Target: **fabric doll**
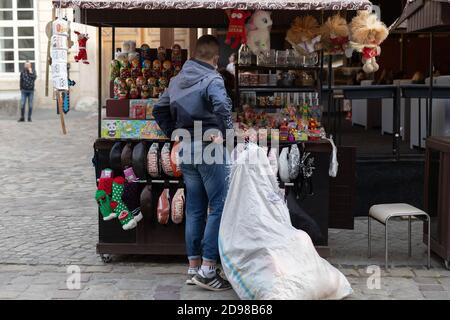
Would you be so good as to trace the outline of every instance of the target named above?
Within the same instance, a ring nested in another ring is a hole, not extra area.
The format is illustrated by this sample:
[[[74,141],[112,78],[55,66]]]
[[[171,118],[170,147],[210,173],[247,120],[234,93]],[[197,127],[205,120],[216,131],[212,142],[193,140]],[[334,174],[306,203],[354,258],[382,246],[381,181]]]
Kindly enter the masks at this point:
[[[75,62],[77,62],[81,61],[85,64],[89,64],[88,58],[87,57],[87,53],[86,46],[88,39],[89,39],[88,34],[83,34],[77,31],[73,32],[77,35],[78,47],[78,54],[74,56]]]
[[[306,16],[304,17],[296,17],[291,25],[291,28],[287,32],[286,37],[286,41],[290,43],[294,49],[303,55],[308,55],[322,48],[320,43],[321,39],[319,23],[314,17],[310,16]]]
[[[325,23],[322,27],[321,34],[321,40],[325,47],[328,52],[333,55],[336,54],[343,54],[348,48],[350,31],[346,20],[338,14],[329,17]]]
[[[270,50],[270,33],[271,27],[273,23],[271,19],[271,12],[259,10],[257,10],[251,17],[247,26],[247,43],[251,51],[256,55]]]
[[[350,24],[350,31],[351,37],[350,46],[357,51],[362,53],[363,70],[367,73],[372,73],[378,71],[379,67],[376,61],[376,57],[380,55],[381,51],[380,45],[388,36],[389,32],[385,24],[378,20],[378,18],[376,14],[365,11],[359,11],[357,15],[352,20]]]
[[[251,14],[251,13],[247,11],[237,10],[227,10],[226,13],[229,20],[229,24],[225,42],[227,44],[231,44],[232,49],[236,49],[239,45],[239,44],[243,44],[247,43],[247,40],[245,24],[246,20]],[[231,42],[234,37],[234,41],[232,44]]]

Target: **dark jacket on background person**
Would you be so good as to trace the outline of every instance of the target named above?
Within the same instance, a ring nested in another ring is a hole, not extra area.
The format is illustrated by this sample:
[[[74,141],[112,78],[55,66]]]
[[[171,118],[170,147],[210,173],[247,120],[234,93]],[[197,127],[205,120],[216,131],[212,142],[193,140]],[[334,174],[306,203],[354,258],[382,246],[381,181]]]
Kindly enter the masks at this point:
[[[180,128],[189,130],[192,136],[194,127],[194,121],[201,121],[203,134],[207,129],[219,129],[225,137],[225,130],[233,128],[231,113],[232,103],[228,96],[224,85],[224,81],[219,73],[210,65],[201,61],[191,59],[186,62],[179,74],[171,79],[168,89],[166,89],[154,107],[153,111],[153,115],[159,126],[166,136],[170,138],[173,131]]]
[[[32,73],[27,72],[29,71],[28,70],[23,70],[20,74],[20,90],[33,91],[35,86],[36,74],[34,70]]]

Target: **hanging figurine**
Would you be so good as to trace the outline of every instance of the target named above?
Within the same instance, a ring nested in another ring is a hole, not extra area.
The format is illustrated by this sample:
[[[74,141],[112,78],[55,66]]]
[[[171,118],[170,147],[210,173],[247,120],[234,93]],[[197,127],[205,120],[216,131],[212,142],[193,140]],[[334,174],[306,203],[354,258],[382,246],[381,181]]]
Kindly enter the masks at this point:
[[[378,71],[379,67],[378,63],[376,61],[376,57],[381,54],[380,44],[387,38],[389,31],[383,22],[378,19],[377,15],[366,11],[359,11],[357,15],[352,20],[350,24],[351,37],[350,46],[358,51],[362,53],[363,70],[367,73],[372,73]]]
[[[89,64],[89,62],[87,56],[87,52],[86,48],[87,40],[89,39],[88,34],[83,34],[77,31],[75,31],[76,36],[77,34],[78,48],[78,54],[74,56],[75,62],[77,62],[81,61],[85,64]]]
[[[303,17],[296,17],[292,23],[291,28],[287,32],[286,37],[286,41],[290,43],[293,49],[302,55],[308,55],[312,53],[321,49],[321,37],[319,24],[316,18],[310,15]]]
[[[345,19],[338,14],[328,18],[322,28],[321,34],[322,36],[321,40],[324,45],[327,52],[333,55],[342,54],[348,49],[349,41],[349,37],[350,31],[346,19]]]

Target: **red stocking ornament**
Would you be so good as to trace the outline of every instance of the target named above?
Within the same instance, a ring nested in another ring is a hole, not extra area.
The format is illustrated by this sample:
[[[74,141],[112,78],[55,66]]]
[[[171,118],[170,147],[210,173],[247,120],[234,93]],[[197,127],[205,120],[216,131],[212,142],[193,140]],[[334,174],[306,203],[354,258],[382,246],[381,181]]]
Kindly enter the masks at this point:
[[[236,49],[241,43],[244,44],[247,42],[246,35],[245,21],[251,14],[250,12],[239,10],[232,10],[226,12],[229,20],[229,24],[228,31],[226,37],[225,43],[230,44],[232,48]],[[234,42],[231,44],[232,38],[234,38]]]
[[[87,52],[86,48],[87,40],[89,39],[88,34],[84,34],[77,31],[75,31],[76,36],[77,34],[78,48],[78,53],[74,58],[77,63],[81,60],[84,64],[89,64],[87,56]]]

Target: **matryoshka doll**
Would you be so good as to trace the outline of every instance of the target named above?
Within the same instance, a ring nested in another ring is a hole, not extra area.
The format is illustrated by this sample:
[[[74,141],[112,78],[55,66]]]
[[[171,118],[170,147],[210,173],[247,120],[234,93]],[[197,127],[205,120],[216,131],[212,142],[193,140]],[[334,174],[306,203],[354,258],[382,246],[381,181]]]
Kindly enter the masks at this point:
[[[182,57],[181,46],[178,44],[174,44],[172,47],[171,60],[173,66],[179,66],[181,69],[182,63]]]
[[[124,80],[120,80],[119,89],[119,91],[118,96],[119,100],[127,99],[128,97],[128,88],[126,82]]]
[[[166,77],[162,76],[162,78],[161,76],[158,82],[159,82],[159,93],[163,93],[164,91],[168,86],[169,81],[168,80]]]
[[[150,54],[150,48],[148,44],[142,44],[140,50],[141,51],[140,54],[142,61],[149,60],[151,55]]]
[[[161,63],[165,61],[166,59],[166,51],[165,47],[161,46],[159,48],[158,46],[157,53],[157,58]]]
[[[147,84],[149,87],[150,96],[153,97],[157,96],[155,94],[157,90],[158,85],[157,84],[157,79],[155,77],[151,77],[147,80]]]
[[[139,92],[138,87],[137,89],[136,85],[132,85],[130,88],[129,95],[130,95],[130,99],[138,99],[140,95]]]
[[[181,70],[181,66],[177,65],[175,65],[174,68],[173,76],[176,76]]]
[[[167,79],[170,79],[172,75],[172,65],[171,61],[167,60],[165,60],[162,65],[162,70],[161,75]]]
[[[136,83],[134,79],[130,77],[125,80],[128,90],[129,88],[130,90],[132,86],[136,86]]]
[[[115,59],[111,61],[110,68],[110,80],[113,81],[118,77],[120,76],[120,62],[117,60]]]
[[[138,78],[136,77],[142,76],[142,72],[140,66],[139,58],[134,58],[131,62],[131,76],[134,78]]]
[[[157,78],[158,80],[161,75],[161,62],[158,60],[154,60],[152,66],[152,72],[151,76]]]
[[[141,88],[141,99],[147,99],[151,97],[151,94],[150,89],[148,84],[143,84]]]
[[[122,80],[126,80],[126,79],[131,77],[131,73],[129,68],[126,66],[122,66],[120,69],[120,77]]]
[[[138,76],[136,80],[136,86],[138,89],[140,91],[143,85],[146,84],[146,81],[144,77],[142,76]]]
[[[122,80],[121,81],[120,77],[116,77],[114,80],[114,99],[118,99],[119,97],[119,92],[120,84]]]
[[[152,62],[149,60],[147,59],[143,61],[142,66],[142,75],[143,75],[145,79],[149,79],[151,75],[152,71]]]
[[[120,64],[121,67],[127,67],[129,66],[128,55],[127,53],[119,52],[117,53],[116,54],[116,60],[118,60]]]

